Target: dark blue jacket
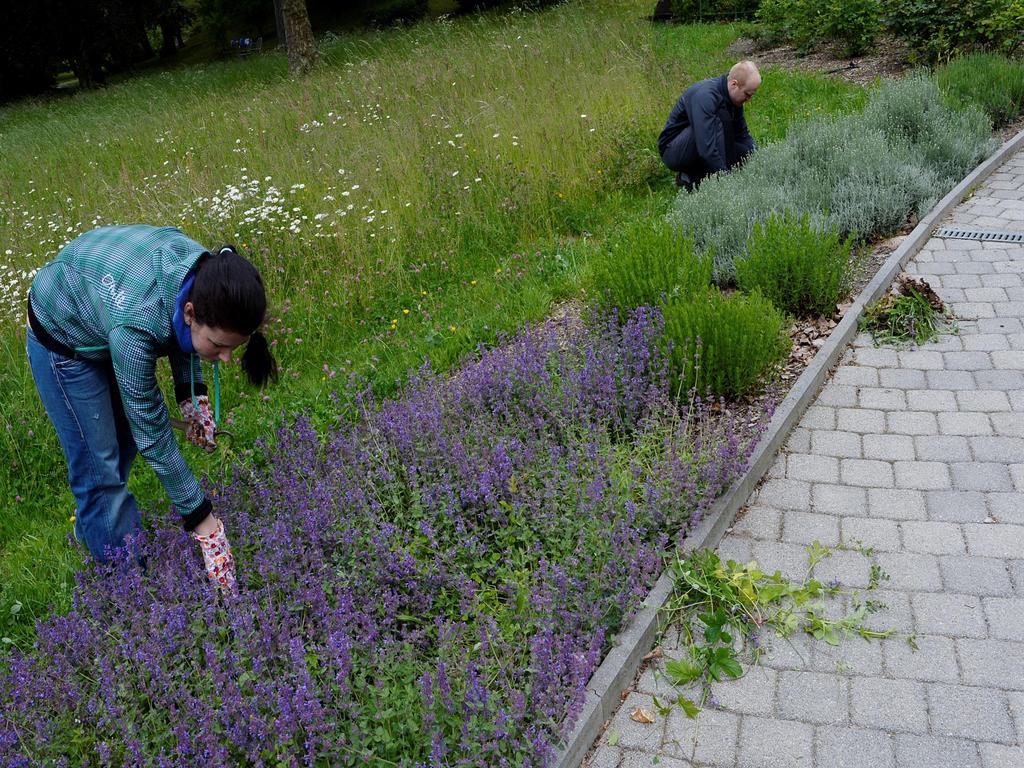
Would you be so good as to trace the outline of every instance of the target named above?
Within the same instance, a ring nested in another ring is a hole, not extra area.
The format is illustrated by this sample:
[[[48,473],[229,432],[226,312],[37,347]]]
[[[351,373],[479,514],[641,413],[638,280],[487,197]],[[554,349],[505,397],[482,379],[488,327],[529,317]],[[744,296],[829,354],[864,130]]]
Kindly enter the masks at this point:
[[[756,146],[747,126],[742,107],[735,106],[729,96],[727,83],[728,75],[696,82],[684,92],[672,110],[665,126],[658,139],[659,153],[663,155],[671,142],[687,128],[692,126],[697,151],[711,172],[727,170]]]

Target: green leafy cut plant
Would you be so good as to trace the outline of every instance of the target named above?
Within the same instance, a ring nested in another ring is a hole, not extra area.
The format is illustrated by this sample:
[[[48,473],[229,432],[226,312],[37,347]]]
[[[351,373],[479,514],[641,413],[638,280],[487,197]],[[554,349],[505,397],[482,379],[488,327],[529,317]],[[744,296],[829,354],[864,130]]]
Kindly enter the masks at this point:
[[[949,318],[949,314],[941,300],[926,281],[903,274],[899,277],[893,291],[888,294],[866,310],[861,320],[861,329],[870,332],[877,344],[910,343],[922,344],[933,339],[939,334]]]
[[[833,314],[837,303],[847,287],[854,237],[840,238],[835,228],[825,231],[811,223],[810,214],[799,216],[786,211],[769,217],[765,223],[756,225],[747,244],[747,257],[736,262],[737,284],[745,291],[759,289],[778,308],[790,314],[801,317]]]
[[[681,629],[682,657],[665,661],[663,675],[675,689],[697,684],[700,690],[696,700],[676,690],[673,701],[693,719],[707,702],[711,683],[743,676],[743,663],[756,664],[761,654],[761,634],[767,629],[784,638],[802,631],[831,645],[856,635],[866,639],[880,639],[892,636],[893,630],[876,630],[865,625],[866,617],[885,606],[877,600],[864,599],[860,591],[842,590],[838,582],[824,583],[814,577],[815,566],[833,554],[833,550],[816,541],[807,547],[808,569],[803,581],[794,582],[777,571],[771,574],[764,573],[754,561],[743,565],[730,559],[725,564],[713,550],[699,550],[671,564],[670,571],[675,581],[675,592],[664,608],[668,624],[677,623]],[[853,610],[839,618],[829,618],[826,598],[851,597]],[[872,564],[872,576],[868,592],[889,578],[876,564]],[[655,704],[664,715],[672,705],[656,699]],[[860,554],[871,558],[873,550],[859,547]]]

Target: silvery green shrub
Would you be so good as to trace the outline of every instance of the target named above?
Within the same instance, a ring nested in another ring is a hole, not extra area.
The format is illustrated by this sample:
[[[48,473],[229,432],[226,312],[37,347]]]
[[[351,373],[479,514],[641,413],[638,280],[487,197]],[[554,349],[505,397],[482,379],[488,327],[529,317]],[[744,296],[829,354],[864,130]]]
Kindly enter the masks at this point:
[[[878,87],[862,112],[838,117],[821,117],[795,127],[784,141],[762,147],[739,170],[707,179],[696,194],[680,193],[668,219],[693,237],[698,251],[714,253],[714,281],[721,286],[735,282],[735,260],[741,258],[754,225],[786,209],[798,216],[807,215],[815,225],[836,230],[840,236],[868,239],[888,234],[924,212],[987,154],[992,145],[986,117],[976,110],[957,111],[945,105],[933,81],[922,73]]]

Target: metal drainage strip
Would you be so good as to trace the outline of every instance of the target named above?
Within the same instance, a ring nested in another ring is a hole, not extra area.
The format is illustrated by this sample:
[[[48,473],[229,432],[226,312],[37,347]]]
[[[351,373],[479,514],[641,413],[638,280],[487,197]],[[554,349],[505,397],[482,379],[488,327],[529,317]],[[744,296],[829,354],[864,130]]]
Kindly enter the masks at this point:
[[[1010,243],[1024,243],[1024,232],[1017,232],[953,228],[942,228],[936,231],[935,236],[940,238],[957,239],[963,239]]]

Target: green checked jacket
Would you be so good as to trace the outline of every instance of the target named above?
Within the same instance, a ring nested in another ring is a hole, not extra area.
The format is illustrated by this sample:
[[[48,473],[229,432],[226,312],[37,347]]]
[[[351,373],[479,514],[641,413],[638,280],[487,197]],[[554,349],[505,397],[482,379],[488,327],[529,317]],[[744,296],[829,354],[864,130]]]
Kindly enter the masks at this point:
[[[167,355],[171,366],[178,400],[185,399],[193,384],[202,383],[200,358],[184,353],[178,345],[172,323],[176,299],[184,278],[207,250],[175,228],[131,225],[99,228],[77,237],[35,275],[29,295],[37,320],[55,340],[75,350],[82,359],[111,361],[130,427],[140,453],[157,474],[170,499],[184,517],[211,505],[184,459],[173,436],[168,411],[156,377],[156,359]],[[205,387],[197,387],[197,393],[205,392]]]

